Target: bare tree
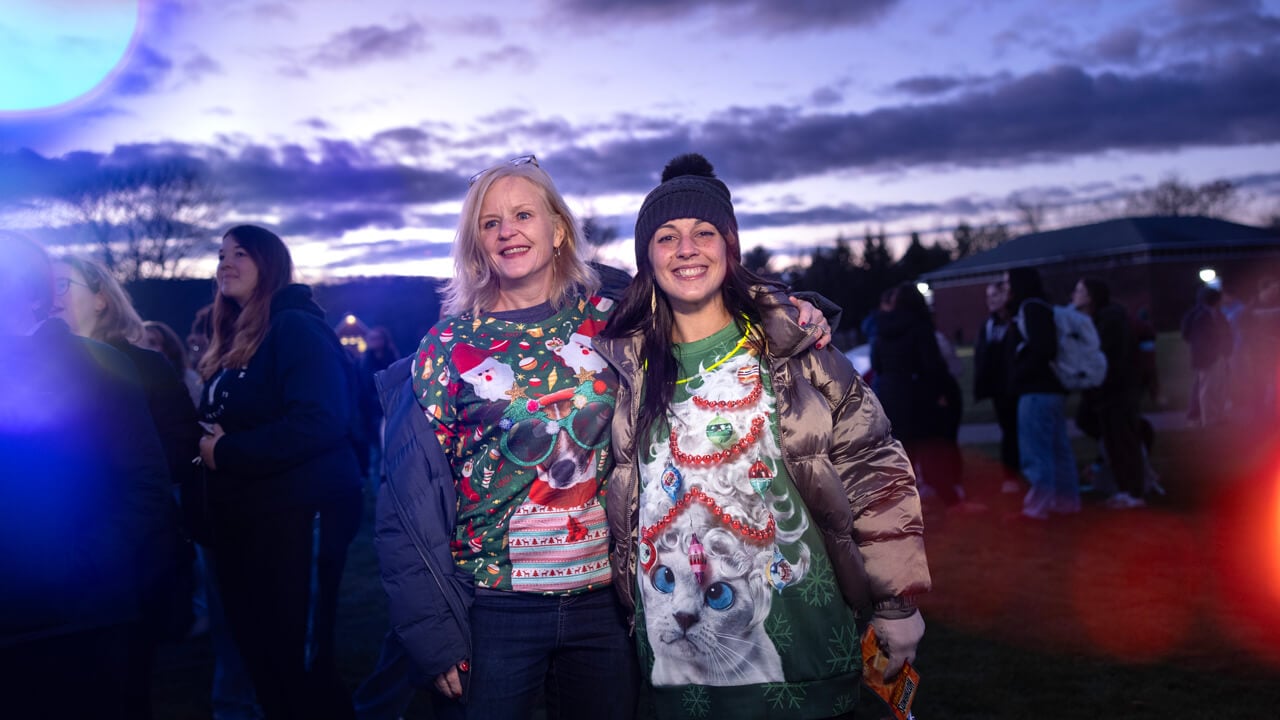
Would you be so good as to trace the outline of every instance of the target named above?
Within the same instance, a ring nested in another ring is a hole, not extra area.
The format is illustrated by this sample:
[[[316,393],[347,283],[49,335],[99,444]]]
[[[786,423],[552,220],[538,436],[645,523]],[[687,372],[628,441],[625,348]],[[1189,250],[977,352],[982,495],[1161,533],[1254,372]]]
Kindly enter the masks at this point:
[[[582,224],[583,237],[587,244],[592,247],[591,256],[593,260],[598,257],[600,248],[618,240],[618,231],[616,227],[611,225],[605,225],[601,219],[593,215],[583,217]]]
[[[1154,187],[1133,193],[1126,198],[1125,211],[1132,215],[1153,215],[1176,216],[1201,215],[1211,217],[1222,217],[1235,206],[1237,188],[1229,180],[1217,180],[1196,186],[1184,182],[1176,176],[1170,176]]]
[[[1046,213],[1046,206],[1042,203],[1037,203],[1020,196],[1015,196],[1011,203],[1018,216],[1018,223],[1026,228],[1027,233],[1039,233],[1043,227]]]
[[[176,161],[166,161],[157,164],[120,169],[106,169],[66,195],[74,217],[81,223],[97,248],[103,264],[124,282],[153,277],[176,277],[182,275],[183,261],[208,245],[212,225],[220,219],[225,201],[216,185],[200,167]]]
[[[1007,227],[1004,223],[994,220],[986,224],[975,227],[970,225],[967,221],[962,221],[953,232],[954,247],[953,252],[955,259],[959,259],[995,248],[1011,238]]]

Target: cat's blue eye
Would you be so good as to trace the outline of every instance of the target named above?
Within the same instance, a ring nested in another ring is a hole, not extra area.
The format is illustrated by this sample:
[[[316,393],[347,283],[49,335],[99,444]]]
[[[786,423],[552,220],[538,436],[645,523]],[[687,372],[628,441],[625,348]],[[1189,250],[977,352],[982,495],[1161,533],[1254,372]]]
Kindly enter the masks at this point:
[[[704,596],[707,606],[715,610],[725,610],[732,606],[734,602],[734,591],[731,585],[724,582],[715,582],[706,589]]]
[[[656,567],[652,576],[652,584],[655,589],[665,594],[669,594],[673,592],[675,588],[675,579],[674,572],[668,567],[664,565]]]

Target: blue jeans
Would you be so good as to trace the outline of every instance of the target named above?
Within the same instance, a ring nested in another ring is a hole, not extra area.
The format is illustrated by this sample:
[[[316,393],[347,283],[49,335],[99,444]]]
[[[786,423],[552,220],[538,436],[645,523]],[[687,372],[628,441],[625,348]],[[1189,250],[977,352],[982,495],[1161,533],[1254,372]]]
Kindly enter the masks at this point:
[[[1018,401],[1018,434],[1021,469],[1031,486],[1023,501],[1023,513],[1028,516],[1043,519],[1051,513],[1072,513],[1080,510],[1080,494],[1075,458],[1068,439],[1065,409],[1065,396],[1057,393],[1033,393],[1022,395]]]
[[[450,701],[432,691],[435,717],[494,720],[531,718],[540,692],[545,694],[546,719],[629,720],[635,715],[638,693],[639,672],[636,651],[628,635],[628,624],[613,590],[607,588],[566,597],[478,590],[471,612],[473,654],[470,671],[464,682],[464,703]]]

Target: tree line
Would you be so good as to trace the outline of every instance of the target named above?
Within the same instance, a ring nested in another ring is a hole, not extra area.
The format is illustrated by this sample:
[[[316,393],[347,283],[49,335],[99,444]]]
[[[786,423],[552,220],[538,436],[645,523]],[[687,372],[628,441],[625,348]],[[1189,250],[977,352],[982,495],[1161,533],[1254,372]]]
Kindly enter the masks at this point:
[[[229,211],[225,194],[205,164],[169,159],[140,167],[101,169],[65,192],[50,213],[50,225],[69,227],[79,245],[92,247],[94,256],[126,284],[144,279],[185,277],[189,259],[206,256]],[[832,246],[816,248],[807,261],[779,269],[769,251],[758,246],[743,258],[751,269],[776,275],[798,288],[820,291],[846,308],[844,323],[848,327],[876,305],[883,290],[954,261],[992,248],[1017,235],[1046,229],[1046,217],[1057,209],[1016,196],[1009,201],[1014,220],[993,220],[983,223],[959,222],[948,237],[934,238],[928,245],[914,232],[902,256],[894,258],[883,229],[875,232],[868,229],[855,251],[855,241],[840,235]],[[1171,176],[1155,186],[1076,208],[1077,218],[1064,218],[1066,225],[1132,215],[1202,215],[1219,218],[1233,211],[1240,200],[1238,187],[1223,179],[1196,186]],[[584,236],[593,247],[617,241],[618,229],[591,215],[584,218]],[[1272,227],[1280,228],[1279,211],[1269,220]]]

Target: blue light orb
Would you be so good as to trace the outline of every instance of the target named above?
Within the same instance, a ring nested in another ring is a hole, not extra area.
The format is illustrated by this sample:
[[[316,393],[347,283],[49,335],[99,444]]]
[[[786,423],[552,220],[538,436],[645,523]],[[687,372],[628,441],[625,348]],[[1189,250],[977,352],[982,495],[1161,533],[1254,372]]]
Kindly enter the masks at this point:
[[[90,95],[121,66],[129,54],[139,22],[139,0],[0,0],[0,114],[23,114],[54,109]]]

